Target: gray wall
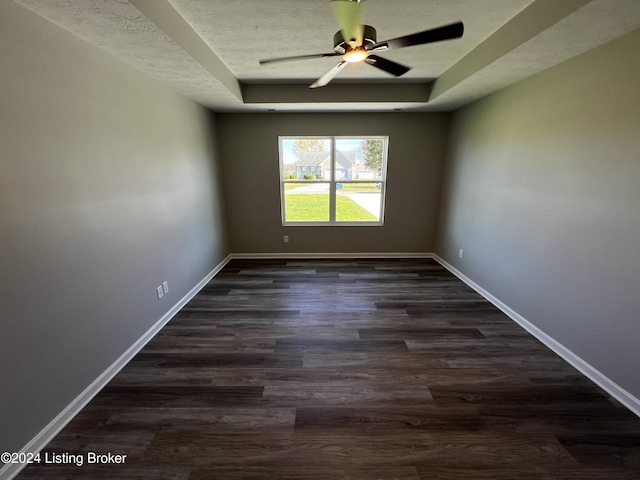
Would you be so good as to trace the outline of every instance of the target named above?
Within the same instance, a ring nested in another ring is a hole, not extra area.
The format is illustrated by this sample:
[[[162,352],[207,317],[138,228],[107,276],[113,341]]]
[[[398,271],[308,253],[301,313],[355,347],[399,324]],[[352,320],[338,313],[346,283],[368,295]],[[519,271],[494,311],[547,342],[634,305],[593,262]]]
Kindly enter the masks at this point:
[[[224,180],[229,187],[225,190],[231,249],[234,253],[389,252],[425,253],[433,252],[442,169],[444,159],[449,115],[408,113],[388,114],[273,114],[223,114],[218,116]],[[385,224],[381,227],[321,227],[281,226],[278,160],[278,135],[389,135]],[[289,235],[290,243],[283,244],[283,234]]]
[[[0,451],[18,451],[44,427],[225,257],[227,250],[215,139],[215,118],[205,110],[99,50],[93,48],[10,1],[0,3],[0,318]],[[168,279],[171,292],[161,300],[156,298],[155,286]]]
[[[640,397],[640,347],[640,252],[640,61],[640,32],[636,32],[546,71],[464,109],[454,114],[443,192],[437,250],[442,257],[503,302],[636,397]],[[463,259],[458,258],[458,249],[464,249]]]

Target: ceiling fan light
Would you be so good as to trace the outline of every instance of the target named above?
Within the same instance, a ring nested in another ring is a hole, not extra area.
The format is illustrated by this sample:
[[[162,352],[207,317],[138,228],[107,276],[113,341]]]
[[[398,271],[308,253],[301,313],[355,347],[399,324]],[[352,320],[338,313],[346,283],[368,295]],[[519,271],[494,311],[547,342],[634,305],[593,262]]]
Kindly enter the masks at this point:
[[[368,52],[361,48],[357,48],[352,50],[347,51],[343,56],[343,60],[344,60],[350,63],[355,63],[360,62],[367,58]]]

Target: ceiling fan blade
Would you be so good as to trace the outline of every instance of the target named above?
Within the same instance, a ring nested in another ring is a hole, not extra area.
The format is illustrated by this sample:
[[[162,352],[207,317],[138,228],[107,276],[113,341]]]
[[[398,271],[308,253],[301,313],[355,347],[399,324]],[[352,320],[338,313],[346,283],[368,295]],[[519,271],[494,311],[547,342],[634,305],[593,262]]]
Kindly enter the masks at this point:
[[[344,61],[341,61],[333,67],[312,84],[308,88],[315,88],[322,87],[328,84],[342,69],[348,65],[348,62]]]
[[[334,57],[339,55],[338,53],[333,52],[329,53],[325,53],[304,55],[292,56],[272,58],[260,60],[259,63],[262,65],[272,63],[300,60],[319,58]]]
[[[344,40],[352,47],[361,46],[364,42],[363,35],[364,29],[362,21],[363,13],[363,2],[360,0],[332,0],[335,14],[338,19]]]
[[[458,22],[452,24],[420,32],[413,34],[384,41],[372,46],[369,51],[378,51],[412,46],[452,39],[462,37],[464,30],[464,26],[462,22]]]
[[[365,62],[386,72],[398,77],[408,72],[412,68],[403,65],[375,55],[369,55],[365,60]]]

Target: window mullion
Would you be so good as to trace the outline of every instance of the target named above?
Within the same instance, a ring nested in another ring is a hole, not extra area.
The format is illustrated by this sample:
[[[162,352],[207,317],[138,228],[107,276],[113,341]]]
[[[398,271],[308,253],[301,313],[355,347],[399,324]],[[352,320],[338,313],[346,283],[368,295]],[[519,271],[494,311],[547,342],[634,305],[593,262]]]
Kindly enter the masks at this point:
[[[336,141],[335,137],[331,137],[331,166],[330,183],[329,200],[330,214],[329,219],[330,223],[336,223],[336,184],[335,177],[336,167],[335,163],[336,159]]]

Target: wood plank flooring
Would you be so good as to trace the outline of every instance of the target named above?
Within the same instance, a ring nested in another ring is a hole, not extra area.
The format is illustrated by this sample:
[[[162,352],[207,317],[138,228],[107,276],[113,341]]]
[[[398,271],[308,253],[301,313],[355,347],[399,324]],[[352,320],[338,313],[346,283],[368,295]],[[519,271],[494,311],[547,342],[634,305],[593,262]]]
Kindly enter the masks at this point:
[[[473,480],[621,480],[640,479],[640,419],[633,415],[433,260],[232,260],[46,448],[46,452],[83,454],[90,451],[128,455],[124,465],[31,465],[17,479],[154,479],[183,480],[234,479]]]

